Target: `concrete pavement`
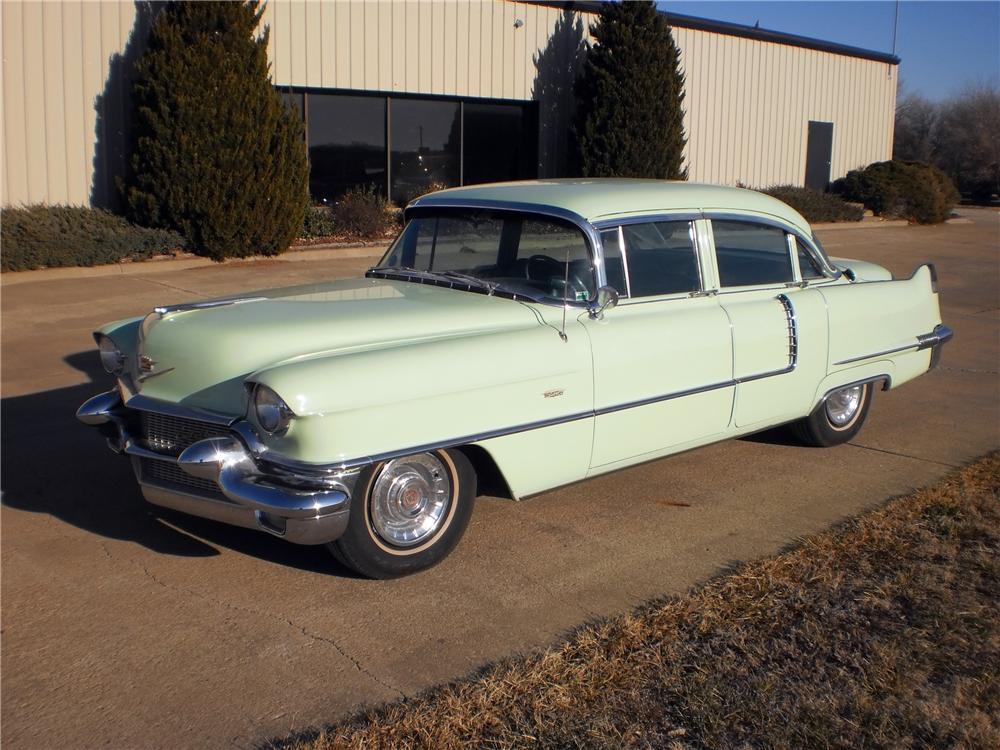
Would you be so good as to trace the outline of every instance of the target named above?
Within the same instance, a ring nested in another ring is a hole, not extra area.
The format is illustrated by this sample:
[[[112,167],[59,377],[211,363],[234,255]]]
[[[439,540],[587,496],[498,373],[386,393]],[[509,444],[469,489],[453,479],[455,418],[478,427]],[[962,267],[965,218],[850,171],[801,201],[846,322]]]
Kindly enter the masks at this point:
[[[939,369],[889,394],[877,394],[867,425],[853,444],[829,450],[802,448],[775,434],[732,441],[599,478],[519,503],[482,497],[464,541],[446,563],[421,575],[388,583],[358,580],[339,567],[322,548],[299,548],[259,533],[171,514],[158,515],[142,502],[127,463],[111,455],[93,432],[75,422],[74,409],[106,385],[89,334],[96,325],[162,304],[359,273],[372,259],[266,260],[225,267],[201,267],[65,279],[40,275],[21,283],[2,282],[2,742],[5,747],[246,747],[341,716],[360,705],[409,695],[505,655],[544,646],[588,618],[614,614],[655,595],[680,592],[740,560],[767,554],[885,498],[928,483],[954,466],[1000,445],[1000,212],[963,209],[971,224],[821,232],[830,254],[874,260],[901,276],[926,259],[938,263],[944,320],[957,331]]]

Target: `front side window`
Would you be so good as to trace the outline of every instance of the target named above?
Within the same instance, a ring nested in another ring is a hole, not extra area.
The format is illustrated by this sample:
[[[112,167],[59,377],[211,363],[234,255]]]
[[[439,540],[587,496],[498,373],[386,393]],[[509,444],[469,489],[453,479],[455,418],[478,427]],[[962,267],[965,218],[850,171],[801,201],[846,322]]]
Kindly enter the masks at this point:
[[[800,240],[796,238],[796,248],[800,273],[802,280],[812,280],[825,278],[824,272],[819,262],[805,246]]]
[[[792,262],[784,231],[779,228],[747,221],[711,220],[721,287],[735,287],[770,284],[783,284],[794,280]]]
[[[623,225],[621,229],[630,284],[630,293],[633,298],[697,291],[700,287],[700,282],[694,225],[689,221],[661,221]]]
[[[450,279],[480,281],[486,286],[542,300],[566,300],[580,302],[590,299],[596,291],[594,268],[587,242],[581,230],[572,224],[547,217],[522,213],[466,210],[462,209],[430,209],[412,218],[377,267],[380,271],[395,269]]]

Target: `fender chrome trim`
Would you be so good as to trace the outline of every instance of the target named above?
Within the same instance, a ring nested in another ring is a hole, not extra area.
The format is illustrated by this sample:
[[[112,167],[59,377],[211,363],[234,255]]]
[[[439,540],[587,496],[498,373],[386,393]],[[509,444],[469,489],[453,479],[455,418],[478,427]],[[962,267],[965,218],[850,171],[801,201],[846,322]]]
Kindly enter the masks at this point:
[[[943,345],[953,338],[955,332],[949,327],[939,323],[932,332],[916,336],[914,342],[867,354],[853,357],[836,362],[834,366],[850,364],[869,359],[907,351],[912,349],[918,351]]]

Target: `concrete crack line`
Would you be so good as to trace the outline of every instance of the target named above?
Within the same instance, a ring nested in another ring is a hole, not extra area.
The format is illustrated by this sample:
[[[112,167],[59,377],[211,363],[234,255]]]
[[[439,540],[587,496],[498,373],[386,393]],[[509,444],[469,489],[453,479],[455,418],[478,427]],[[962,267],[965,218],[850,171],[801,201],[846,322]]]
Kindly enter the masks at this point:
[[[167,590],[195,597],[219,607],[259,617],[265,617],[294,629],[310,640],[321,642],[333,647],[342,657],[349,661],[358,672],[366,676],[377,684],[405,699],[407,697],[404,692],[383,680],[363,666],[360,661],[347,652],[336,640],[310,632],[304,627],[283,616],[266,611],[236,605],[220,599],[216,599],[197,591],[165,582],[140,563],[130,559],[115,557],[108,547],[106,542],[100,542],[101,547],[107,557],[113,561],[123,560],[142,572],[145,577]]]
[[[995,375],[1000,374],[1000,372],[993,370],[988,370],[969,368],[957,368],[944,366],[940,366],[937,368],[943,371],[956,372],[975,374],[988,374]]]
[[[933,464],[950,468],[961,468],[956,464],[938,461],[932,459],[928,459],[888,450],[867,446],[852,442],[849,442],[848,445],[862,449],[914,460]]]
[[[140,276],[132,276],[133,279],[160,286],[176,291],[178,291],[204,298],[208,296],[204,293],[199,292],[149,278]]]

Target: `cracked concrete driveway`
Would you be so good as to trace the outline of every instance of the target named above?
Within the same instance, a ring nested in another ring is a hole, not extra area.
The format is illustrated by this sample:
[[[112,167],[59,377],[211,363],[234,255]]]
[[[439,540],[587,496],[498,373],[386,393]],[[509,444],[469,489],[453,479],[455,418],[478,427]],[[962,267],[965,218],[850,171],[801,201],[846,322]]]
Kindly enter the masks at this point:
[[[618,613],[651,596],[682,591],[736,561],[766,554],[876,502],[931,481],[956,465],[1000,445],[998,374],[1000,212],[965,209],[969,223],[945,226],[830,230],[820,235],[832,254],[874,260],[903,275],[925,259],[938,263],[944,318],[956,331],[940,369],[889,394],[877,394],[869,422],[855,443],[830,450],[806,449],[771,434],[725,443],[546,494],[524,503],[482,497],[464,543],[444,565],[409,579],[375,583],[353,578],[320,548],[298,548],[260,534],[172,514],[158,515],[142,502],[128,465],[105,450],[98,436],[73,420],[74,409],[105,386],[88,332],[97,324],[160,304],[358,273],[368,259],[264,262],[182,270],[154,263],[133,273],[71,279],[48,276],[3,277],[2,526],[2,741],[5,748],[255,746],[267,739],[333,719],[361,705],[409,695],[502,656],[546,645],[588,618]]]

